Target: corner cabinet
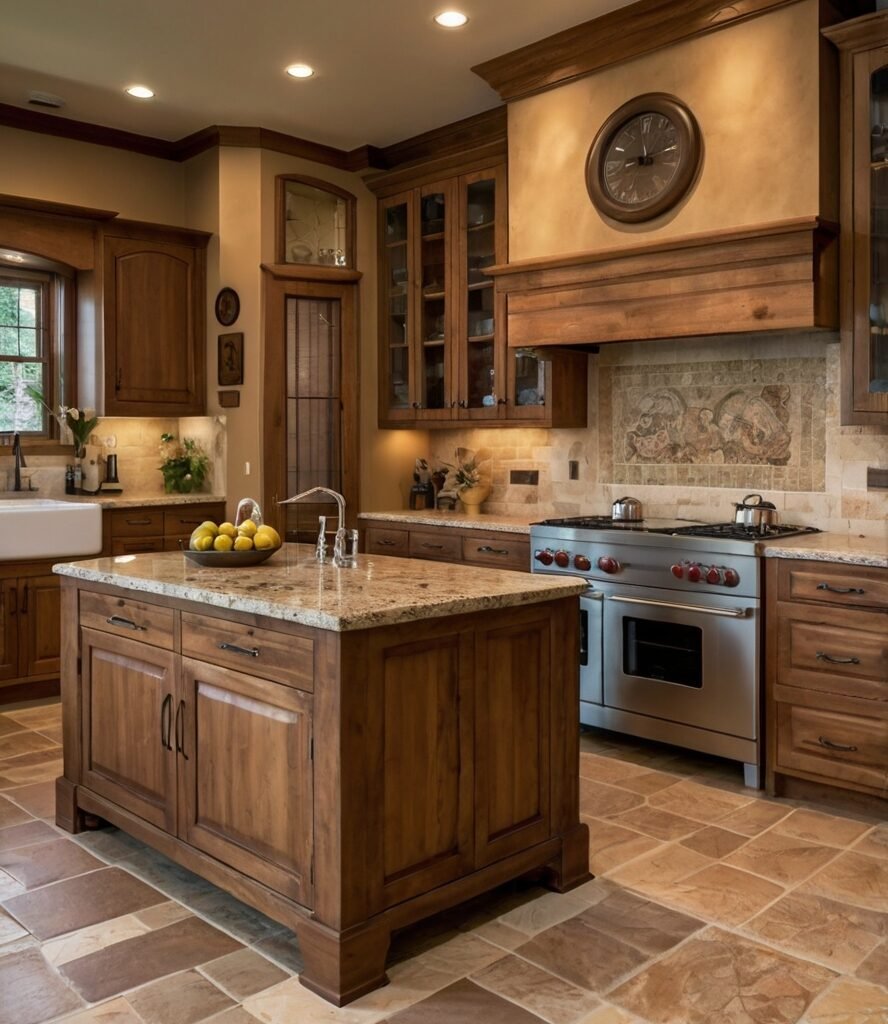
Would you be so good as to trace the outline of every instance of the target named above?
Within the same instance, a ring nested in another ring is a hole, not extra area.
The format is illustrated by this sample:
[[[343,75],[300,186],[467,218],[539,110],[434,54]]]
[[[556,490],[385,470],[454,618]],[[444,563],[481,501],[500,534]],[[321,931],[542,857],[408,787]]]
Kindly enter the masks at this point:
[[[823,32],[840,49],[841,105],[840,146],[841,160],[841,222],[842,422],[846,424],[888,424],[888,11],[882,11],[839,24]]]
[[[57,694],[60,666],[60,595],[58,578],[52,574],[50,562],[11,562],[0,564],[0,704]]]
[[[206,407],[206,247],[210,237],[207,233],[116,220],[102,232],[104,339],[104,414],[115,416],[172,416],[204,414]]]
[[[508,239],[506,170],[504,161],[421,184],[379,199],[380,360],[379,426],[433,427],[526,424],[546,426],[586,426],[586,354],[578,352],[539,353],[531,349],[511,349],[507,346],[505,296],[498,295],[486,269],[507,261]]]

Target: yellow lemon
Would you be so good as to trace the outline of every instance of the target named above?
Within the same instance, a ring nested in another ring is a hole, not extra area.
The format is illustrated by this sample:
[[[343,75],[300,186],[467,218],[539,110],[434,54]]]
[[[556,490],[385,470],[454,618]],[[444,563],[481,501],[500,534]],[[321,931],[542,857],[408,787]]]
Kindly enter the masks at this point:
[[[229,522],[224,522],[218,526],[218,533],[232,538],[237,535],[237,530],[233,524]]]
[[[218,526],[213,522],[208,520],[203,522],[196,528],[195,533],[199,530],[209,530],[214,537],[218,532]]]
[[[255,538],[263,537],[268,539],[270,543],[263,544],[262,547],[271,547],[276,548],[280,546],[282,542],[279,534],[273,527],[264,524],[257,528]],[[257,547],[261,546],[253,539]]]
[[[214,544],[214,537],[208,533],[205,533],[200,536],[192,540],[191,545],[192,550],[199,551],[208,551]]]
[[[189,540],[189,547],[195,550],[204,550],[197,547],[197,541],[202,538],[209,538],[211,543],[216,531],[209,531],[205,526],[200,526],[193,531]]]
[[[240,535],[252,538],[257,531],[257,525],[253,520],[249,519],[240,524],[237,529]]]
[[[247,551],[253,549],[253,539],[247,536],[241,535],[234,540],[234,551]]]
[[[267,534],[258,532],[253,539],[253,543],[256,549],[261,550],[274,549],[275,545],[272,538]]]
[[[227,552],[231,550],[234,542],[231,536],[221,533],[213,540],[213,548],[217,551]]]

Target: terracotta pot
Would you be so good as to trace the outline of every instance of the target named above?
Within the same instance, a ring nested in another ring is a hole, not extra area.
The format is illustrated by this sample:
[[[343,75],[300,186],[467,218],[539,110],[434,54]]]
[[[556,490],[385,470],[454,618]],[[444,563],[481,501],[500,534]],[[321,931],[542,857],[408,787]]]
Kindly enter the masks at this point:
[[[465,512],[470,515],[476,515],[480,514],[480,508],[482,504],[488,497],[491,489],[491,484],[482,481],[471,487],[464,487],[459,490],[459,497]]]

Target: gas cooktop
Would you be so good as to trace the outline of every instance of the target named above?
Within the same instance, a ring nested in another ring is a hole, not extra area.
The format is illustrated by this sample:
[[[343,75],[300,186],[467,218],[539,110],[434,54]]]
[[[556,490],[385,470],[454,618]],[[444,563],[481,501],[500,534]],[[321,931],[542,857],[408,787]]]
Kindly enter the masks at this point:
[[[578,516],[547,519],[531,525],[564,527],[574,530],[612,530],[620,532],[634,532],[672,536],[715,538],[755,542],[764,539],[782,538],[803,534],[812,534],[821,532],[818,528],[787,524],[778,524],[759,527],[750,527],[733,523],[720,523],[712,524],[683,520],[654,519],[631,521],[619,521],[607,516]]]

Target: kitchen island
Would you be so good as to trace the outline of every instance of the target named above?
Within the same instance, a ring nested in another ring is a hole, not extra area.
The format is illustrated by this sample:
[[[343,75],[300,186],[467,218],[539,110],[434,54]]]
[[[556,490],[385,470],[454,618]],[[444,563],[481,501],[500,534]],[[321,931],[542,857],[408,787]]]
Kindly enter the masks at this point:
[[[367,555],[352,570],[317,564],[305,546],[287,545],[263,565],[248,569],[201,569],[176,552],[57,565],[62,581],[64,774],[57,782],[57,824],[76,833],[97,817],[109,821],[297,932],[305,964],[301,983],[340,1006],[385,982],[385,960],[391,932],[533,870],[554,890],[564,891],[588,879],[588,833],[578,810],[578,598],[583,581]]]

